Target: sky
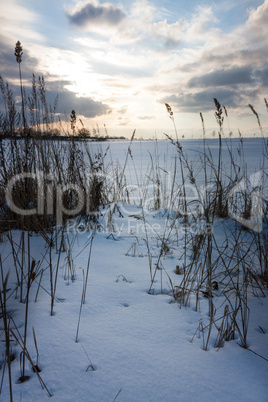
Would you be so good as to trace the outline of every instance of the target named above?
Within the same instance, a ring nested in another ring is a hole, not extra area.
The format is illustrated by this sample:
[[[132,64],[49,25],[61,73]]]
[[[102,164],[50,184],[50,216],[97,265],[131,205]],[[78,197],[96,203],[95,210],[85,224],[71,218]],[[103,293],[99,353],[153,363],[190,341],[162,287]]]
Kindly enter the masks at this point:
[[[48,98],[52,105],[55,97],[59,97],[57,111],[62,119],[74,109],[84,125],[90,129],[98,124],[101,129],[106,125],[109,134],[129,137],[136,128],[138,138],[161,138],[164,133],[172,134],[173,126],[164,104],[169,103],[173,111],[179,136],[187,138],[198,137],[203,132],[200,117],[202,111],[208,136],[217,128],[214,113],[215,108],[213,98],[217,98],[227,109],[229,117],[225,119],[226,136],[230,131],[237,137],[238,129],[246,136],[260,135],[256,118],[248,106],[250,102],[259,114],[263,129],[266,135],[268,111],[263,98],[268,98],[267,28],[268,14],[268,0],[211,1],[159,0],[115,1],[87,0],[83,1],[67,0],[23,0],[10,0],[0,5],[0,73],[14,91],[19,106],[19,84],[18,67],[14,55],[15,43],[20,40],[24,52],[21,65],[24,88],[29,91],[33,74],[45,77]]]

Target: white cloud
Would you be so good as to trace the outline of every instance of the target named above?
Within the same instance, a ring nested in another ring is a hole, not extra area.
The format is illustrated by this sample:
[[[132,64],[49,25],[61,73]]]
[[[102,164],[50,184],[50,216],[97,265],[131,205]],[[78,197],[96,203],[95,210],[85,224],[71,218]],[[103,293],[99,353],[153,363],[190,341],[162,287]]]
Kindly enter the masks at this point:
[[[2,35],[6,36],[8,43],[14,42],[14,45],[17,40],[19,40],[24,43],[36,40],[44,42],[43,36],[38,33],[33,26],[33,22],[38,22],[39,16],[34,11],[30,10],[20,4],[23,3],[15,0],[14,0],[10,0],[1,3],[0,11],[1,31]]]
[[[178,47],[183,35],[183,23],[182,21],[178,21],[174,23],[170,24],[168,23],[166,19],[163,20],[152,24],[150,28],[150,33],[156,38],[160,39],[164,39],[167,48],[168,47]]]
[[[137,0],[133,5],[131,12],[131,19],[135,19],[140,27],[145,30],[147,25],[152,23],[155,17],[155,8],[146,0]]]
[[[212,7],[203,7],[199,6],[196,13],[188,20],[190,21],[185,21],[185,35],[184,39],[189,42],[193,44],[199,42],[211,41],[215,41],[218,37],[221,32],[218,28],[215,28],[215,24],[219,22],[213,13]]]
[[[142,47],[150,47],[155,50],[167,50],[172,49],[178,46],[182,35],[183,27],[182,21],[177,21],[174,23],[168,23],[166,18],[155,22],[156,17],[160,13],[146,0],[138,0],[134,2],[128,15],[123,9],[111,5],[111,3],[104,3],[101,5],[97,2],[92,0],[89,2],[80,2],[74,8],[70,9],[66,12],[69,20],[73,25],[91,32],[98,32],[107,37],[108,42],[114,45],[119,45],[134,44],[140,41]],[[104,23],[106,25],[104,31],[103,27]]]
[[[251,10],[249,15],[248,22],[247,24],[249,28],[256,36],[264,38],[267,38],[267,34],[268,12],[268,0],[265,0],[263,4],[256,9]]]

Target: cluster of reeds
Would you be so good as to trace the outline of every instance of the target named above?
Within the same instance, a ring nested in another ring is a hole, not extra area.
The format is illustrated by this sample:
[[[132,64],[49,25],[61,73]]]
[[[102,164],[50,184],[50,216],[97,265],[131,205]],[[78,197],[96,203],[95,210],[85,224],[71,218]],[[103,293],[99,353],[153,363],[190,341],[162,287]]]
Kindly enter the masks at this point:
[[[218,136],[218,157],[215,162],[207,145],[205,125],[202,113],[200,113],[203,130],[203,152],[201,160],[202,169],[204,173],[204,190],[199,188],[194,179],[195,175],[178,139],[175,125],[176,140],[168,138],[177,149],[180,162],[185,172],[181,182],[182,193],[186,194],[183,188],[186,184],[185,177],[187,177],[198,196],[196,200],[188,202],[184,210],[189,211],[194,203],[202,207],[183,217],[189,222],[201,219],[205,221],[205,230],[195,234],[185,231],[184,240],[184,262],[182,266],[177,266],[176,273],[182,276],[181,283],[175,287],[169,277],[174,299],[181,305],[188,306],[194,298],[196,311],[200,304],[200,300],[204,298],[208,299],[208,311],[209,321],[207,325],[200,323],[197,331],[203,332],[204,347],[207,351],[213,328],[217,334],[215,347],[223,346],[224,341],[234,339],[238,334],[242,348],[247,348],[247,334],[249,318],[248,295],[251,291],[254,295],[265,296],[263,289],[267,287],[267,211],[265,198],[256,200],[258,205],[264,204],[262,211],[252,208],[252,195],[247,192],[245,186],[240,186],[240,191],[231,196],[231,190],[238,184],[247,177],[246,164],[244,158],[243,139],[241,135],[237,152],[240,157],[239,163],[235,162],[231,143],[224,135],[223,123],[224,117],[229,118],[226,108],[221,106],[217,99],[213,99],[216,107],[215,116],[219,127]],[[219,218],[227,218],[229,211],[235,205],[242,219],[238,222],[227,219],[222,224],[223,228],[226,224],[225,235],[225,241],[219,242],[213,232],[213,226]],[[227,146],[229,154],[229,171],[222,167],[222,152],[223,140]],[[259,214],[256,219],[262,220],[254,223],[260,224],[249,228],[243,224],[254,212]],[[215,300],[221,297],[225,299],[224,308],[217,309]],[[262,134],[259,117],[253,106],[249,105],[256,117]],[[170,106],[166,105],[169,115],[174,123],[174,116]],[[267,143],[263,137],[264,148],[267,152]],[[262,186],[262,183],[255,183],[255,186]],[[263,158],[268,158],[266,153]],[[260,197],[264,194],[262,190]]]
[[[64,277],[67,281],[75,279],[75,267],[72,254],[73,240],[69,237],[66,227],[68,220],[79,215],[77,219],[96,222],[100,207],[106,200],[106,175],[104,163],[105,156],[101,149],[97,152],[92,152],[89,142],[76,142],[74,138],[76,131],[76,116],[73,110],[70,116],[71,133],[65,132],[64,141],[58,136],[55,121],[57,98],[52,107],[47,103],[44,77],[38,79],[33,75],[31,94],[27,94],[23,86],[21,66],[23,51],[19,41],[15,49],[15,55],[19,68],[21,96],[21,109],[17,110],[13,93],[0,75],[0,89],[3,101],[3,108],[0,112],[0,231],[1,241],[5,240],[10,246],[12,260],[17,282],[8,286],[9,272],[0,257],[1,279],[0,293],[1,323],[4,333],[5,350],[3,355],[1,390],[5,374],[8,370],[10,389],[10,400],[12,400],[12,382],[11,369],[15,354],[14,350],[20,350],[21,371],[20,382],[28,380],[30,376],[26,372],[26,361],[29,361],[42,386],[47,389],[39,373],[38,362],[34,364],[27,347],[30,299],[37,302],[40,288],[50,295],[50,312],[52,316],[57,300],[56,293],[59,269],[64,265],[65,273]],[[21,303],[25,305],[23,334],[18,328],[11,313],[14,309],[14,297]],[[45,253],[39,261],[34,260],[32,249],[32,236],[35,232],[44,240]],[[89,261],[83,291],[83,303],[85,301],[89,267]],[[49,271],[49,288],[43,284],[44,272]],[[14,240],[14,230],[20,230],[19,241]],[[57,214],[59,207],[63,213],[59,220]],[[34,331],[33,338],[37,350],[37,339]],[[79,214],[75,213],[78,204]],[[80,207],[81,197],[84,202]],[[10,205],[10,198],[14,206]],[[54,137],[53,141],[47,140]],[[59,121],[57,127],[61,127]],[[36,212],[31,213],[35,208]]]

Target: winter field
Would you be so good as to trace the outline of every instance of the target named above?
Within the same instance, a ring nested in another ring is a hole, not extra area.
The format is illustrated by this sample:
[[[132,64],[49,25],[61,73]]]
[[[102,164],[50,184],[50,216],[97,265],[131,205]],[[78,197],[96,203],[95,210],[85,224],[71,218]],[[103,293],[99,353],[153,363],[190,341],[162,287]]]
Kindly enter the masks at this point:
[[[168,140],[156,141],[67,142],[36,139],[1,140],[1,221],[0,264],[1,271],[0,352],[0,400],[35,401],[89,401],[268,401],[268,318],[267,143],[264,138],[247,139],[226,138],[220,130],[216,139],[186,141]]]

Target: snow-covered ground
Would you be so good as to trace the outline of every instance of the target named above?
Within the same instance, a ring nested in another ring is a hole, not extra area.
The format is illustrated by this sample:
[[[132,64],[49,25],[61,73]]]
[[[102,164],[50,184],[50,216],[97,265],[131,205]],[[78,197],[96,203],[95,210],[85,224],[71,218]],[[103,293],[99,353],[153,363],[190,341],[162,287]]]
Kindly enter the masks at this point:
[[[41,286],[35,302],[40,274],[32,281],[29,297],[29,314],[27,348],[35,364],[36,351],[32,329],[34,327],[38,346],[40,374],[54,401],[155,401],[268,401],[268,303],[268,291],[248,291],[248,305],[250,309],[250,317],[247,340],[249,350],[242,348],[238,334],[221,348],[214,348],[217,332],[215,325],[206,352],[203,347],[203,335],[198,330],[201,320],[204,325],[209,324],[208,301],[201,293],[196,312],[195,297],[191,295],[189,307],[185,307],[174,301],[171,285],[179,286],[183,275],[175,275],[176,266],[181,264],[184,242],[182,233],[175,241],[170,235],[169,247],[161,258],[158,270],[156,265],[161,251],[161,239],[168,225],[164,211],[148,214],[145,229],[141,206],[119,205],[121,213],[115,212],[113,219],[113,228],[108,225],[103,211],[102,229],[94,231],[85,302],[82,306],[78,338],[76,343],[77,327],[84,281],[82,274],[86,275],[93,231],[80,226],[65,236],[65,248],[60,255],[54,314],[50,316],[50,286],[49,255],[45,239],[33,233],[30,239],[31,258],[42,261],[40,268],[44,269]],[[30,376],[29,380],[21,384],[17,382],[20,376],[20,347],[13,341],[12,350],[15,354],[15,360],[11,363],[14,401],[48,401],[48,393],[42,387],[27,360],[25,374]],[[0,249],[5,274],[11,269],[7,288],[14,289],[17,283],[10,243],[4,234]],[[20,302],[13,292],[8,301],[8,310],[22,336],[24,331],[25,304]],[[234,230],[234,221],[215,220],[213,231],[219,245],[223,242],[225,232]],[[226,300],[222,293],[223,285],[219,284],[219,289],[214,291],[213,301],[219,310],[224,308]],[[2,392],[0,400],[9,401],[8,371],[5,370]],[[52,253],[53,281],[59,255],[54,247]],[[21,232],[13,231],[12,236],[15,249],[21,242]],[[0,376],[2,375],[5,345],[1,342],[1,365]],[[71,251],[72,272],[68,271],[67,250]],[[150,262],[155,279],[151,288]],[[251,164],[252,172],[259,167]]]

